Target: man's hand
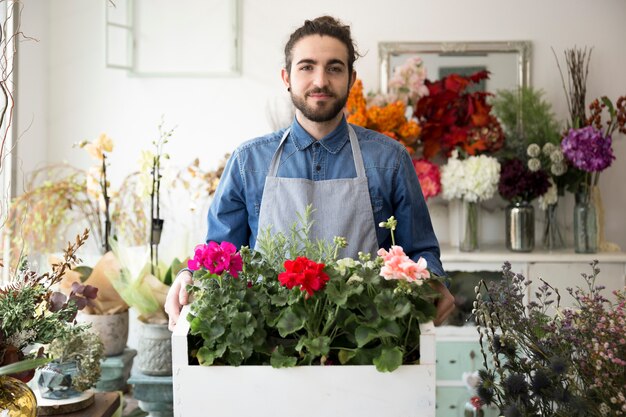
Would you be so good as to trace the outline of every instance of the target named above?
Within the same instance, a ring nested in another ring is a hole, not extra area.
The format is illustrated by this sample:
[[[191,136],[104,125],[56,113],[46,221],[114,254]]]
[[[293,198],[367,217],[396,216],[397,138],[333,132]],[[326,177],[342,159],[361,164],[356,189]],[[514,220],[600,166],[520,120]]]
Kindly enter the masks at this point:
[[[189,303],[189,295],[186,289],[186,285],[191,285],[193,282],[191,273],[188,271],[181,271],[172,284],[167,295],[165,305],[165,311],[169,317],[168,327],[170,331],[173,331],[176,324],[179,318],[182,307],[183,306]]]
[[[433,322],[436,327],[442,324],[452,312],[455,308],[455,299],[446,286],[439,282],[435,281],[430,281],[429,284],[432,288],[440,293],[441,297],[437,301],[436,307],[437,311],[436,316]]]

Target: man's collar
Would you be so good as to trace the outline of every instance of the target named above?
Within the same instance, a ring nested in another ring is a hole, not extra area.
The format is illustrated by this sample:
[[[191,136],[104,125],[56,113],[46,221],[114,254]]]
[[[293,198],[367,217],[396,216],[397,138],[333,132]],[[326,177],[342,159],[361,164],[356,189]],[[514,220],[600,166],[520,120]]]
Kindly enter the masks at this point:
[[[331,154],[336,154],[345,144],[349,138],[347,120],[346,122],[345,115],[338,126],[330,133],[318,142]],[[295,117],[291,126],[290,135],[293,142],[297,149],[300,150],[306,149],[314,143],[318,141],[309,134],[299,123]]]

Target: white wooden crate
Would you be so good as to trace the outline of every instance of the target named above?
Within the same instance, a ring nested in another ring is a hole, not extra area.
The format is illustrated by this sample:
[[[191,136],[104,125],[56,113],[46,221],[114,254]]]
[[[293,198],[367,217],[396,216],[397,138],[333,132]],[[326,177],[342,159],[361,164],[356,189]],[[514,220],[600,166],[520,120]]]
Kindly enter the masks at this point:
[[[269,366],[189,366],[187,355],[188,307],[185,307],[172,337],[174,406],[175,417],[203,417],[208,416],[231,417],[280,417],[284,416],[315,417],[327,416],[358,417],[435,417],[435,336],[433,323],[421,325],[420,353],[421,365],[404,365],[390,374],[378,372],[374,366],[309,366],[275,369]]]

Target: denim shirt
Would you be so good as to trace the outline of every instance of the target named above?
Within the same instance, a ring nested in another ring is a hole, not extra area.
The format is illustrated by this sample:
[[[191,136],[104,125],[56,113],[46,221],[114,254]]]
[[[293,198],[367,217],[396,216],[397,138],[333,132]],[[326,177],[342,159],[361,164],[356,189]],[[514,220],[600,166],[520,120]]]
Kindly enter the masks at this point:
[[[425,258],[432,272],[441,276],[445,275],[440,260],[439,244],[434,233],[429,213],[409,154],[401,144],[382,134],[357,126],[352,126],[357,136],[363,157],[379,246],[388,249],[391,245],[390,231],[377,225],[394,215],[399,224],[394,233],[396,245],[402,246],[406,254],[416,261],[421,256]],[[271,159],[276,151],[284,131],[282,130],[245,142],[236,149],[227,163],[208,213],[208,226],[207,241],[230,241],[237,247],[244,245],[254,247],[257,238],[259,216],[265,181]],[[348,127],[345,117],[333,132],[318,141],[306,132],[294,117],[289,136],[284,145],[277,177],[303,178],[315,181],[356,177],[356,173],[348,133]]]

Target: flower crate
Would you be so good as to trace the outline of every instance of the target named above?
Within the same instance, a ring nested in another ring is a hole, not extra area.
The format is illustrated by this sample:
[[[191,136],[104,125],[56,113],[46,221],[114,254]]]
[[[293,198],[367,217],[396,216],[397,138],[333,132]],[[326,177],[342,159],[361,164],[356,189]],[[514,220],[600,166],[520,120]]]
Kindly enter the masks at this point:
[[[186,318],[189,307],[185,307],[172,337],[174,404],[174,417],[191,417],[211,415],[223,417],[234,416],[276,417],[281,416],[317,417],[322,416],[397,417],[435,417],[435,336],[433,323],[421,325],[420,349],[421,365],[404,365],[390,374],[378,372],[374,366],[306,366],[277,369],[267,366],[197,366],[188,364],[187,334],[190,326]]]

